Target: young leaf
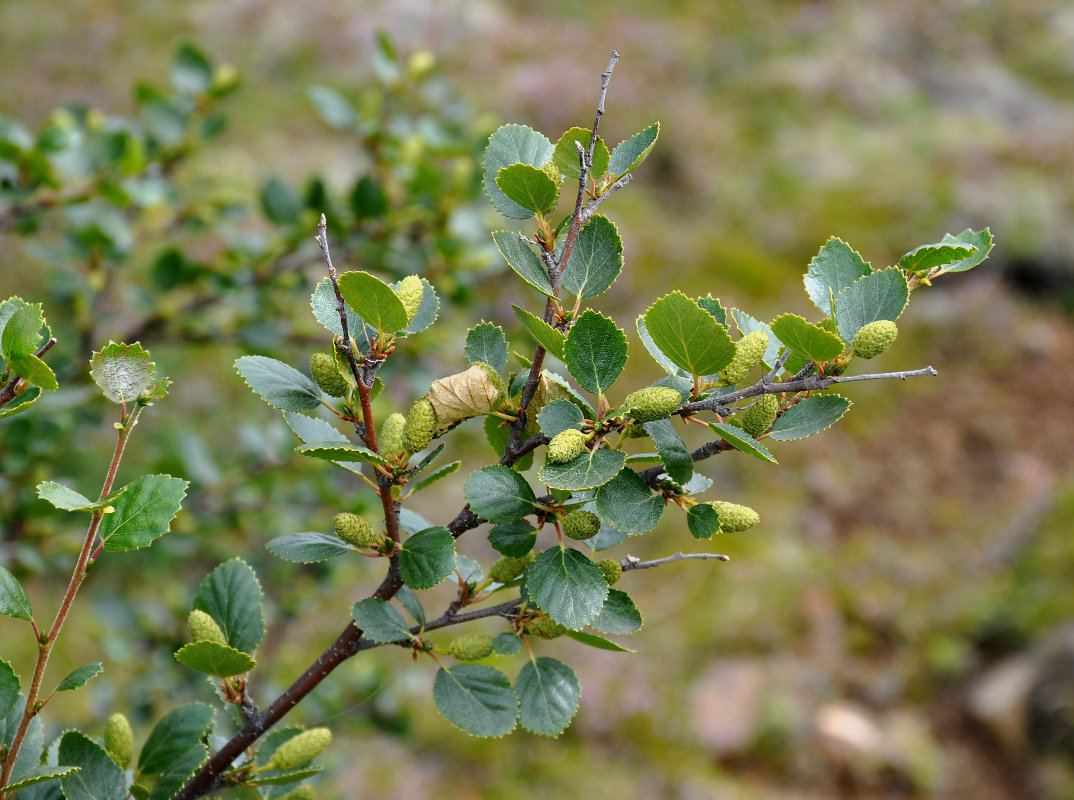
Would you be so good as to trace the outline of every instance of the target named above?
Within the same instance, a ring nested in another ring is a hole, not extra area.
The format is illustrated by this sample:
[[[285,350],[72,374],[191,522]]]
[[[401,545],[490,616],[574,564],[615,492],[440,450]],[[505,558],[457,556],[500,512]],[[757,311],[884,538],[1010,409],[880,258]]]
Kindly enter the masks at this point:
[[[12,373],[47,391],[55,391],[59,386],[53,370],[41,359],[34,354],[17,354],[11,356],[9,360]]]
[[[802,439],[824,431],[841,418],[851,404],[850,400],[838,395],[819,395],[805,399],[789,409],[778,418],[769,434],[769,438],[779,441]]]
[[[512,304],[512,308],[525,329],[535,341],[543,347],[551,354],[560,360],[564,360],[564,348],[567,337],[560,331],[551,327],[548,323],[516,305]]]
[[[211,732],[213,720],[213,709],[204,703],[191,703],[176,708],[160,720],[153,728],[140,753],[138,764],[138,771],[146,775],[161,775],[191,748],[199,744]]]
[[[152,361],[149,353],[137,343],[130,345],[110,342],[107,346],[94,353],[90,361],[92,378],[107,398],[114,403],[129,403],[135,400],[154,383],[156,375],[156,366]]]
[[[647,331],[655,344],[671,362],[693,375],[711,375],[728,365],[734,356],[735,348],[726,330],[711,314],[681,292],[675,291],[657,300],[644,316]]]
[[[11,402],[0,408],[0,420],[27,410],[40,398],[42,389],[35,385],[28,388],[18,395]]]
[[[493,323],[484,321],[468,330],[464,352],[470,365],[480,362],[485,362],[498,372],[502,371],[506,363],[507,351],[507,341],[504,331],[498,326]]]
[[[32,611],[29,599],[19,581],[5,568],[0,565],[0,615],[13,617],[27,621],[32,620]]]
[[[209,757],[208,748],[203,744],[198,743],[181,752],[154,784],[147,800],[171,800],[185,784]]]
[[[413,335],[421,332],[433,325],[438,317],[440,305],[439,298],[433,286],[426,279],[420,278],[423,288],[423,293],[421,302],[414,316],[403,330],[399,332],[398,336]],[[391,284],[393,290],[398,287],[401,281]]]
[[[831,237],[820,249],[818,253],[811,261],[804,279],[805,289],[812,302],[826,316],[830,315],[834,299],[848,286],[860,278],[870,274],[871,269],[868,263],[847,243],[836,237]]]
[[[652,338],[649,334],[645,323],[644,316],[639,316],[636,320],[636,327],[640,338],[644,346],[660,367],[661,367],[667,372],[669,376],[683,376],[687,373],[671,361],[656,345]]]
[[[66,800],[123,800],[127,795],[126,779],[123,770],[111,759],[103,748],[80,731],[68,730],[61,737],[58,750],[58,759],[63,765],[80,767],[79,771],[65,775],[60,779],[61,789]]]
[[[724,423],[710,422],[708,426],[723,439],[740,451],[747,453],[761,460],[773,463],[778,463],[764,445],[742,429]]]
[[[641,535],[653,529],[659,521],[663,513],[664,507],[663,499],[658,495],[654,495],[648,485],[635,471],[625,467],[612,481],[600,487],[596,497],[597,512],[603,520],[611,525],[617,530],[628,535]]]
[[[538,414],[538,422],[542,433],[550,438],[563,431],[571,428],[580,429],[584,419],[583,415],[576,405],[566,400],[556,399],[541,409]]]
[[[599,635],[594,634],[584,631],[569,631],[565,634],[570,638],[581,643],[594,648],[614,652],[635,652]]]
[[[541,553],[527,569],[525,583],[527,595],[557,622],[571,629],[579,629],[590,623],[599,613],[608,593],[608,586],[599,567],[578,550],[556,546]]]
[[[355,603],[351,612],[356,624],[362,631],[364,637],[377,643],[388,643],[409,640],[412,635],[404,618],[396,608],[382,599],[370,597]]]
[[[413,589],[427,589],[436,585],[455,570],[456,562],[456,554],[454,546],[454,538],[445,527],[435,526],[417,532],[404,541],[399,556],[399,565],[400,575],[405,584]]]
[[[338,282],[340,292],[345,302],[356,312],[359,317],[379,332],[386,334],[395,334],[408,326],[409,321],[405,307],[390,286],[371,274],[361,271],[350,271],[339,275]]]
[[[513,522],[533,512],[536,502],[536,497],[532,489],[522,476],[510,468],[500,465],[493,465],[481,469],[471,474],[464,483],[464,495],[472,510],[481,517],[493,523],[504,523]]]
[[[569,181],[576,181],[580,176],[580,159],[575,142],[579,142],[587,154],[592,135],[592,130],[579,127],[572,127],[562,135],[556,144],[552,158],[562,177]],[[606,144],[599,135],[595,143],[589,178],[595,181],[599,180],[606,172],[611,157]]]
[[[111,506],[119,496],[127,490],[126,486],[100,500],[94,501],[63,485],[52,481],[43,481],[37,485],[36,489],[39,498],[48,502],[58,509],[72,511],[98,510]]]
[[[905,275],[899,268],[887,268],[859,279],[841,292],[835,302],[835,317],[840,335],[845,342],[851,342],[854,336],[864,325],[882,319],[896,321],[908,303],[909,291]]]
[[[484,189],[491,203],[499,212],[512,219],[527,219],[532,216],[532,212],[507,197],[496,184],[496,179],[501,169],[518,162],[539,168],[549,161],[554,151],[553,144],[542,134],[524,125],[504,125],[491,134],[483,156]]]
[[[538,735],[556,737],[566,729],[577,712],[581,693],[579,683],[575,674],[568,666],[553,658],[539,657],[523,665],[516,683],[520,714],[519,719],[522,727]]]
[[[389,463],[386,458],[364,447],[348,441],[330,441],[309,442],[295,448],[296,453],[310,457],[335,462],[358,462],[382,464]]]
[[[177,515],[189,485],[187,481],[167,475],[157,474],[142,476],[126,486],[113,502],[114,513],[103,515],[98,533],[106,551],[128,551],[146,547],[169,531],[171,520]]]
[[[2,308],[3,314],[0,318],[0,352],[9,361],[18,356],[30,356],[37,350],[42,338],[42,329],[46,327],[41,304],[28,304],[18,298],[12,298],[4,302]]]
[[[462,461],[455,461],[448,464],[443,465],[427,475],[423,479],[413,486],[412,492],[420,491],[438,481],[456,472],[461,466]],[[493,420],[498,418],[490,417]]]
[[[527,164],[517,163],[501,168],[496,176],[496,184],[507,198],[527,210],[544,215],[554,209],[558,201],[560,185],[542,170]]]
[[[604,293],[615,281],[623,268],[623,244],[615,225],[604,216],[595,214],[581,229],[573,246],[563,274],[562,287],[567,291],[586,300],[592,299]]]
[[[60,682],[55,691],[71,691],[81,687],[90,680],[103,672],[103,664],[99,662],[95,662],[81,666],[70,673]]]
[[[243,356],[236,360],[235,367],[250,388],[271,406],[284,411],[307,411],[317,408],[321,405],[321,392],[312,379],[287,364],[272,358],[261,356]]]
[[[660,123],[656,122],[642,131],[619,143],[611,153],[608,169],[609,174],[620,177],[635,170],[647,157],[655,144],[660,132]]]
[[[611,589],[599,616],[590,623],[590,627],[607,634],[620,635],[626,635],[634,633],[642,628],[643,620],[640,612],[629,595],[620,590]]]
[[[11,664],[0,658],[0,719],[6,716],[15,708],[20,696],[20,681]]]
[[[977,266],[985,260],[993,247],[993,236],[988,228],[976,232],[968,228],[957,235],[946,234],[943,240],[944,243],[952,244],[957,243],[967,244],[977,248],[977,252],[965,259],[951,263],[945,266],[932,277],[947,273],[967,271]]]
[[[493,548],[503,555],[517,558],[524,556],[532,550],[537,538],[537,530],[527,522],[520,520],[514,522],[495,526],[488,532],[488,541]]]
[[[614,321],[592,310],[586,310],[575,322],[567,338],[564,348],[565,360],[570,373],[585,390],[597,395],[604,395],[621,373],[627,359],[627,346],[625,333],[615,325]]]
[[[262,606],[262,591],[256,575],[250,566],[239,558],[233,558],[217,567],[203,580],[193,601],[193,608],[207,613],[219,624],[225,635],[228,645],[244,653],[253,651],[265,635]]]
[[[642,424],[645,430],[653,441],[663,462],[665,471],[676,483],[684,483],[690,480],[693,474],[693,461],[689,451],[670,419],[661,419]]]
[[[449,669],[439,668],[434,681],[433,698],[438,710],[450,723],[464,732],[482,738],[499,738],[514,729],[518,713],[518,699],[507,677],[499,671],[488,666],[473,664],[460,664]]]
[[[720,530],[720,521],[716,510],[710,504],[700,504],[690,508],[687,514],[687,522],[689,531],[695,538],[704,540],[709,539]]]
[[[796,354],[810,361],[822,362],[836,358],[844,351],[845,345],[838,337],[794,314],[786,313],[777,317],[770,326],[773,333]]]
[[[190,668],[200,672],[222,678],[243,674],[249,671],[256,665],[256,661],[250,656],[231,647],[208,641],[203,641],[186,644],[175,653],[175,658],[181,663]]]
[[[911,272],[928,272],[938,267],[943,267],[956,262],[967,260],[978,252],[978,248],[974,245],[960,242],[956,243],[939,242],[939,243],[921,245],[903,255],[897,263],[898,268]]]
[[[281,559],[297,563],[319,563],[346,553],[354,549],[336,536],[317,532],[300,532],[276,537],[265,544],[268,550]]]
[[[563,463],[546,462],[538,473],[539,480],[552,488],[576,491],[595,488],[606,484],[616,476],[623,467],[626,456],[622,451],[598,448],[592,452],[586,451],[571,461]]]
[[[529,244],[525,242],[517,232],[502,230],[493,232],[492,236],[497,247],[508,264],[524,281],[543,294],[550,297],[554,294],[548,275],[547,269]]]

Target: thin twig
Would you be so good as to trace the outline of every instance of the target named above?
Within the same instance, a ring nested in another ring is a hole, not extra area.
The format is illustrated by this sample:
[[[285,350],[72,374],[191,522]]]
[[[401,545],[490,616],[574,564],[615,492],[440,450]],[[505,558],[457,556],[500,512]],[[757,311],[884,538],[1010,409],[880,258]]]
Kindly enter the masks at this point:
[[[680,551],[674,555],[649,561],[642,561],[633,556],[628,555],[620,562],[624,571],[652,568],[675,562],[689,560],[716,560],[724,562],[730,561],[729,556],[721,554],[697,553],[684,553]]]
[[[628,184],[633,180],[633,173],[629,173],[619,179],[600,195],[590,200],[586,205],[581,214],[581,223],[583,227],[593,214],[602,204],[619,190]]]

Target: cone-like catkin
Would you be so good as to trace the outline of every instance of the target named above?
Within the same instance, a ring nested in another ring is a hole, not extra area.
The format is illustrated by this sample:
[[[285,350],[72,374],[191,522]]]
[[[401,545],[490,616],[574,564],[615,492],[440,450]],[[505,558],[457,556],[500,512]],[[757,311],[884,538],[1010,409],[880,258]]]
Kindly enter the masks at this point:
[[[729,385],[741,383],[761,362],[768,347],[769,338],[767,331],[759,330],[745,335],[736,344],[735,354],[731,362],[720,374],[721,381]]]
[[[270,769],[285,771],[299,768],[310,762],[326,750],[331,743],[332,737],[331,731],[324,727],[316,727],[299,733],[282,743],[274,752],[265,766]]]
[[[129,722],[123,714],[118,712],[110,715],[106,722],[104,732],[104,743],[105,749],[114,762],[122,769],[126,769],[132,757],[134,748],[133,733]]]
[[[227,640],[221,628],[214,618],[204,611],[193,609],[188,616],[188,626],[194,642],[206,641],[227,646]]]

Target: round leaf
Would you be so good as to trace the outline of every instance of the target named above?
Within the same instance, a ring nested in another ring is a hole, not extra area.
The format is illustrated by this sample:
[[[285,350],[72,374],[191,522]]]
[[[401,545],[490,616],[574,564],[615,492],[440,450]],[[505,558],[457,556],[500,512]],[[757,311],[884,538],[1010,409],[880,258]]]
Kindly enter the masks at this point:
[[[687,523],[691,534],[698,539],[709,539],[720,530],[720,521],[716,511],[710,504],[700,504],[690,508],[687,514]]]
[[[626,635],[634,633],[642,627],[643,621],[641,614],[631,598],[625,592],[615,589],[610,589],[606,600],[599,616],[590,623],[590,627],[607,634],[620,635]]]
[[[857,280],[841,292],[834,303],[835,317],[841,338],[848,343],[852,341],[856,333],[867,324],[881,319],[895,321],[899,318],[908,302],[909,290],[905,274],[899,269],[894,267],[875,272]]]
[[[495,526],[489,531],[488,540],[491,546],[503,555],[517,558],[524,556],[532,550],[537,538],[537,531],[533,526],[522,520]]]
[[[484,188],[491,203],[499,212],[512,219],[529,219],[533,212],[506,197],[496,184],[496,179],[501,169],[518,162],[539,168],[549,161],[554,151],[552,143],[542,134],[526,126],[513,124],[502,126],[491,134],[483,156]]]
[[[474,513],[490,522],[497,523],[513,522],[533,512],[536,502],[536,497],[532,489],[522,476],[506,466],[496,465],[483,468],[471,474],[464,483],[464,495]]]
[[[629,468],[625,468],[611,481],[600,487],[596,497],[597,512],[603,520],[622,533],[629,535],[640,535],[652,530],[659,521],[663,513],[664,505],[661,497],[653,494],[651,489],[639,475]]]
[[[454,545],[454,538],[445,527],[431,527],[414,534],[404,541],[399,556],[399,570],[404,583],[412,589],[427,589],[436,585],[456,569],[456,555]]]
[[[579,629],[590,623],[600,612],[608,593],[608,587],[600,568],[578,550],[561,547],[553,547],[541,553],[527,569],[525,583],[527,595],[557,622],[571,629]]]
[[[514,729],[518,713],[518,700],[507,677],[497,670],[487,666],[472,664],[461,664],[446,670],[442,668],[437,672],[434,682],[433,699],[440,713],[458,729],[475,736],[485,738],[499,738]]]
[[[568,666],[553,658],[539,657],[525,664],[520,673],[516,685],[520,711],[520,723],[524,728],[539,735],[556,737],[566,729],[577,712],[580,698],[580,685],[574,672]]]
[[[255,660],[247,654],[225,645],[208,641],[189,643],[175,652],[175,658],[184,665],[200,672],[222,678],[243,674],[251,670],[256,664]]]
[[[500,169],[496,178],[496,184],[509,199],[526,209],[543,215],[554,209],[559,197],[559,184],[542,170],[527,164],[516,163]]]
[[[235,558],[218,566],[202,582],[193,601],[193,608],[207,613],[219,624],[225,635],[228,645],[247,654],[255,649],[265,635],[262,607],[262,593],[260,585],[252,568],[241,559]]]
[[[491,322],[482,322],[468,330],[464,352],[468,361],[472,365],[478,362],[488,363],[496,371],[502,371],[506,363],[507,353],[507,341],[503,329]]]
[[[644,316],[645,326],[654,343],[669,360],[692,375],[713,375],[729,364],[734,356],[735,348],[726,330],[711,314],[681,292],[675,291],[657,300]]]
[[[626,363],[627,353],[626,336],[614,321],[592,310],[587,310],[575,322],[568,335],[564,350],[568,370],[583,388],[596,395],[605,394],[621,373]]]
[[[564,463],[546,463],[539,472],[539,479],[551,488],[569,490],[580,490],[591,489],[604,485],[613,479],[623,467],[626,457],[622,451],[599,448],[594,451],[586,451],[571,461]]]
[[[836,358],[844,351],[845,345],[838,337],[797,315],[787,313],[779,316],[771,323],[770,327],[773,333],[796,354],[807,360],[821,362]]]
[[[868,263],[846,242],[836,237],[831,237],[820,249],[818,253],[811,261],[804,279],[806,292],[814,304],[826,316],[831,316],[834,299],[848,286],[860,278],[870,274],[871,269]]]
[[[360,318],[378,331],[385,334],[395,334],[408,326],[409,320],[403,303],[389,285],[372,275],[362,271],[349,271],[340,275],[338,279],[339,290],[346,304],[351,307]]]
[[[381,599],[371,597],[358,602],[353,606],[352,615],[356,624],[362,631],[364,637],[378,643],[389,643],[411,639],[412,634],[401,613],[393,606]]]
[[[580,159],[575,141],[579,142],[587,153],[593,132],[588,128],[573,127],[562,135],[555,146],[553,160],[563,178],[576,181],[580,176]],[[589,178],[597,181],[607,172],[610,156],[608,147],[599,135],[595,143]]]
[[[582,412],[574,403],[561,399],[556,399],[541,409],[538,415],[538,422],[542,433],[550,438],[567,429],[580,429],[584,419]]]

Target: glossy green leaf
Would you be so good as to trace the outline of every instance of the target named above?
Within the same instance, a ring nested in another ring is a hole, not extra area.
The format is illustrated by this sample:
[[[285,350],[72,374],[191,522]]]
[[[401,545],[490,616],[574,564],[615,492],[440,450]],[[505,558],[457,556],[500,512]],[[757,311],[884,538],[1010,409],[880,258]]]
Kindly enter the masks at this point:
[[[20,696],[20,681],[11,664],[0,658],[0,719],[6,716],[15,708]]]
[[[179,511],[189,485],[187,481],[164,474],[142,476],[124,487],[124,491],[114,499],[112,513],[103,515],[98,531],[98,535],[106,551],[129,551],[147,547],[170,530],[170,524]]]
[[[180,93],[191,96],[199,95],[207,91],[211,83],[213,75],[213,69],[211,63],[202,51],[189,43],[181,43],[177,49],[169,68],[169,77],[173,87]]]
[[[567,429],[581,429],[584,418],[582,412],[575,404],[563,399],[556,399],[541,409],[538,415],[538,422],[542,433],[550,438]]]
[[[626,334],[610,319],[592,310],[587,310],[576,320],[569,333],[564,348],[565,362],[571,374],[585,390],[597,395],[605,394],[621,373],[625,365],[627,356]]]
[[[655,344],[671,362],[693,375],[707,375],[714,374],[728,365],[734,356],[735,347],[726,330],[711,314],[681,292],[675,291],[657,300],[644,316],[647,331]]]
[[[860,278],[870,274],[871,269],[868,263],[844,241],[836,237],[831,237],[820,249],[818,253],[811,261],[804,279],[806,292],[816,307],[827,317],[831,314],[834,300],[847,287]]]
[[[547,657],[539,657],[526,663],[523,667],[516,682],[516,691],[519,702],[519,720],[522,727],[535,734],[556,737],[566,729],[577,712],[581,693],[579,682],[572,669],[558,660]]]
[[[967,258],[946,265],[931,277],[936,277],[941,274],[966,271],[974,268],[984,261],[992,250],[993,244],[993,236],[988,228],[976,232],[968,228],[957,235],[946,234],[943,240],[944,243],[952,244],[956,243],[967,244],[977,248],[977,252]]]
[[[508,467],[500,465],[493,465],[481,469],[471,474],[464,483],[464,495],[472,510],[480,517],[494,523],[504,523],[513,522],[533,512],[536,502],[536,497],[532,489],[522,476]]]
[[[649,334],[645,323],[644,316],[639,316],[636,320],[636,327],[640,338],[644,346],[660,367],[661,367],[667,372],[669,376],[682,376],[686,374],[685,370],[679,367],[668,358],[656,345],[652,338]]]
[[[391,287],[380,279],[363,271],[350,271],[339,275],[338,282],[340,292],[347,305],[351,307],[360,318],[378,331],[385,334],[394,334],[406,328],[409,323],[405,307]]]
[[[725,423],[709,422],[708,426],[722,438],[738,450],[749,454],[761,460],[771,463],[778,463],[764,445],[742,429]]]
[[[10,357],[10,365],[12,373],[21,377],[27,381],[47,391],[54,391],[58,389],[58,383],[55,375],[51,368],[41,359],[34,354],[14,355]]]
[[[156,780],[147,800],[171,800],[209,757],[208,748],[203,744],[195,744],[183,751],[168,767],[163,774]]]
[[[272,407],[285,411],[307,411],[317,408],[321,405],[321,392],[312,379],[290,366],[276,359],[262,356],[243,356],[236,360],[235,367],[250,388]]]
[[[896,321],[908,303],[909,291],[905,274],[899,268],[888,268],[860,278],[840,293],[835,302],[835,317],[840,335],[845,342],[851,342],[855,334],[865,325],[881,319]]]
[[[69,673],[57,686],[55,691],[71,691],[79,688],[104,671],[103,663],[97,662],[93,662],[82,666]]]
[[[554,294],[547,270],[540,257],[527,242],[523,240],[517,232],[503,230],[492,232],[493,239],[501,254],[512,269],[528,284],[550,298]]]
[[[845,345],[838,337],[797,315],[786,313],[775,318],[770,326],[773,333],[796,354],[807,360],[819,362],[828,361],[837,357],[844,351]]]
[[[200,672],[222,678],[238,675],[248,672],[256,665],[256,661],[249,655],[234,648],[211,641],[203,641],[186,644],[175,653],[175,658],[181,663],[190,668]]]
[[[32,355],[41,343],[42,333],[45,323],[41,305],[26,303],[19,298],[11,298],[5,302],[2,308],[4,313],[0,318],[0,351],[8,361],[17,356]]]
[[[974,245],[960,242],[956,243],[949,243],[942,242],[918,246],[898,259],[897,266],[905,271],[927,273],[934,269],[958,262],[967,260],[978,253],[978,248]]]
[[[695,538],[703,540],[708,539],[720,531],[720,522],[718,514],[710,504],[700,504],[690,508],[687,514],[687,522],[689,531]]]
[[[0,408],[0,420],[27,410],[40,398],[42,389],[38,386],[31,386],[18,395],[11,402]]]
[[[587,153],[593,132],[588,128],[572,127],[562,135],[556,144],[552,159],[563,178],[569,181],[576,181],[580,176],[580,159],[575,142],[579,142]],[[610,158],[609,150],[602,138],[598,136],[594,146],[591,169],[589,174],[590,180],[599,180],[607,171]]]
[[[527,164],[517,163],[502,168],[497,175],[496,184],[507,198],[527,210],[544,215],[554,209],[558,201],[560,185],[542,170]]]
[[[13,617],[27,621],[32,620],[32,611],[29,599],[19,581],[5,568],[0,565],[0,615]]]
[[[597,512],[603,520],[622,533],[633,536],[646,533],[654,528],[659,521],[664,511],[664,504],[660,495],[654,495],[651,489],[637,473],[625,467],[612,481],[600,487],[596,497]]]
[[[624,647],[613,641],[598,635],[584,631],[569,631],[565,634],[572,639],[593,648],[614,652],[634,652],[633,650]]]
[[[635,170],[648,156],[656,142],[660,131],[660,123],[656,122],[645,129],[618,144],[611,153],[608,171],[611,175],[620,177]]]
[[[253,651],[265,635],[262,606],[263,595],[258,579],[252,568],[240,558],[233,558],[215,568],[201,583],[193,602],[193,608],[207,613],[219,624],[225,635],[228,645],[244,653]]]
[[[108,399],[115,403],[129,403],[135,400],[154,383],[156,376],[156,366],[152,361],[149,353],[138,344],[128,345],[110,342],[107,346],[94,353],[90,361],[92,378]]]
[[[379,598],[370,597],[353,604],[352,615],[356,624],[362,631],[364,637],[377,643],[389,643],[409,640],[412,635],[402,615],[394,606]]]
[[[399,568],[402,579],[406,585],[413,589],[427,589],[436,585],[455,570],[456,558],[454,538],[445,527],[434,526],[413,534],[402,543],[402,550],[399,554]]]
[[[546,462],[539,472],[539,480],[552,488],[577,491],[596,488],[609,482],[617,475],[624,465],[626,456],[622,451],[599,448],[593,451],[585,451],[575,459],[565,463],[556,463]]]
[[[600,612],[608,593],[608,586],[599,567],[578,550],[557,546],[540,553],[526,571],[525,584],[527,596],[556,621],[570,629],[579,629],[590,623]]]
[[[497,372],[502,371],[506,365],[507,351],[507,341],[503,329],[493,323],[484,321],[468,330],[464,352],[470,365],[481,362],[491,365]]]
[[[319,563],[352,551],[352,547],[336,536],[317,532],[300,532],[279,536],[269,541],[265,547],[280,559],[296,563]]]
[[[563,273],[562,288],[572,294],[588,300],[603,294],[614,282],[623,268],[623,244],[616,227],[608,218],[595,213],[579,232]]]
[[[138,771],[147,775],[161,775],[191,748],[199,744],[211,732],[213,721],[213,709],[204,703],[191,703],[179,707],[165,715],[154,727],[141,750],[138,761]]]
[[[626,592],[612,588],[609,593],[599,616],[590,623],[590,627],[601,632],[614,635],[627,635],[637,632],[642,626],[643,622],[642,615],[633,601]]]
[[[501,169],[516,163],[528,164],[539,169],[550,160],[554,151],[554,146],[544,135],[526,126],[513,124],[502,126],[491,134],[483,156],[483,183],[486,194],[494,207],[506,217],[514,219],[529,219],[533,212],[508,198],[495,183]]]
[[[503,555],[517,558],[524,556],[532,550],[537,538],[537,530],[530,524],[522,520],[495,526],[488,532],[488,541],[493,548]]]
[[[689,481],[693,474],[693,460],[688,449],[670,419],[662,419],[644,423],[643,427],[653,441],[664,465],[665,472],[676,482],[683,483]]]
[[[352,130],[358,125],[358,114],[353,104],[337,90],[323,85],[314,85],[306,88],[306,95],[321,119],[333,129],[347,131]]]
[[[838,395],[819,395],[804,399],[786,411],[778,418],[769,434],[769,438],[779,441],[802,439],[824,431],[840,419],[850,406],[852,401]]]
[[[488,666],[473,664],[461,664],[448,669],[439,669],[434,680],[433,698],[438,710],[450,723],[464,732],[482,738],[498,738],[514,730],[518,713],[518,699],[507,677],[499,671]]]
[[[102,747],[78,730],[68,730],[61,737],[58,750],[58,760],[65,766],[78,766],[80,771],[65,775],[59,780],[66,800],[124,800],[127,795],[126,777],[123,771],[111,758]]]
[[[89,511],[106,508],[112,504],[128,487],[124,487],[100,500],[91,500],[78,492],[63,485],[52,481],[43,481],[37,485],[36,489],[39,498],[48,502],[58,509],[70,511]]]
[[[296,447],[295,452],[305,456],[335,462],[357,462],[383,464],[389,463],[386,458],[364,447],[348,441],[330,441],[309,442]]]

